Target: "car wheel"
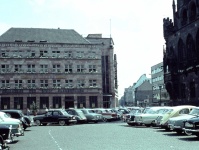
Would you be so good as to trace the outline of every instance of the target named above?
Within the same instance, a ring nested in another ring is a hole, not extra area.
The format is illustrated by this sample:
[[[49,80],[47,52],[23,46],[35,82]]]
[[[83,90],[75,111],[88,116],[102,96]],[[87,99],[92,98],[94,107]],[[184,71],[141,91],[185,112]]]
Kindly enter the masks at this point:
[[[103,117],[103,122],[107,122],[107,118]]]
[[[127,123],[128,125],[133,126],[135,124],[129,123]]]
[[[185,132],[184,130],[185,134],[189,136],[193,134],[192,133],[188,131],[185,130]]]
[[[145,124],[146,127],[150,127],[152,125],[148,124]]]
[[[64,120],[60,120],[59,123],[60,126],[64,126],[65,125],[65,121]]]
[[[44,126],[45,126],[48,124],[46,123],[41,124]]]
[[[36,120],[35,123],[37,126],[40,126],[41,124],[40,120]]]

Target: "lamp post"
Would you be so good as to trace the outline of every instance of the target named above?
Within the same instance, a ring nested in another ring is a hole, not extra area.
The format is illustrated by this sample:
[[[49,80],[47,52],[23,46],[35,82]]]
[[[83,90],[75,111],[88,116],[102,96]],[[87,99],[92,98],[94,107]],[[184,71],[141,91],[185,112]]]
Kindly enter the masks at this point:
[[[161,91],[162,87],[163,86],[159,85],[160,95],[159,105],[161,106]]]

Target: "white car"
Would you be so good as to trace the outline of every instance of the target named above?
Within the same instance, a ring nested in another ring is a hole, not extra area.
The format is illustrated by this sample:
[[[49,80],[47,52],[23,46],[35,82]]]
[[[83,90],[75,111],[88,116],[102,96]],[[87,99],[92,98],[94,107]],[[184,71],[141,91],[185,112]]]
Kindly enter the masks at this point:
[[[135,115],[135,122],[140,125],[144,125],[148,127],[151,127],[149,126],[154,125],[155,120],[159,115],[164,113],[169,109],[171,108],[169,107],[152,107],[145,113],[143,113]]]

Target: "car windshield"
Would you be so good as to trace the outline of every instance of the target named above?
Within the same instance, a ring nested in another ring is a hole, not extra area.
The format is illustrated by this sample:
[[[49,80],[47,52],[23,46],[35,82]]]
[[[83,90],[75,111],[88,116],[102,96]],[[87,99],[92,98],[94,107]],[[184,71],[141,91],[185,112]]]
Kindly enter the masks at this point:
[[[95,111],[93,110],[88,110],[89,113],[95,113]]]
[[[63,115],[70,115],[65,111],[63,110],[61,111]]]
[[[199,114],[199,109],[195,108],[193,108],[189,114],[191,115],[198,116]]]
[[[170,113],[174,110],[172,109],[165,109],[164,114],[169,113]]]

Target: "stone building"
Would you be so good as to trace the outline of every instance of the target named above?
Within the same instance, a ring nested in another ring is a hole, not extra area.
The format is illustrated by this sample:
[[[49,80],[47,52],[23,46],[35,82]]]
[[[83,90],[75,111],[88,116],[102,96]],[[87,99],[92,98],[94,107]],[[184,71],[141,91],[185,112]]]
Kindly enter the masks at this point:
[[[164,67],[164,80],[166,88],[168,92],[173,105],[186,104],[199,105],[199,63],[199,0],[177,0],[177,6],[174,0],[173,1],[173,20],[166,18],[163,19],[164,35],[166,43],[166,48],[164,51],[163,65]]]
[[[46,108],[63,108],[75,107],[80,108],[87,107],[91,108],[100,107],[114,107],[118,104],[117,91],[117,61],[116,54],[114,54],[113,42],[112,38],[102,38],[102,34],[90,35],[85,38],[73,30],[61,29],[26,28],[11,28],[0,36],[0,101],[0,109],[18,109],[25,110],[26,108],[30,108],[33,101],[38,105],[40,110],[44,110]]]

